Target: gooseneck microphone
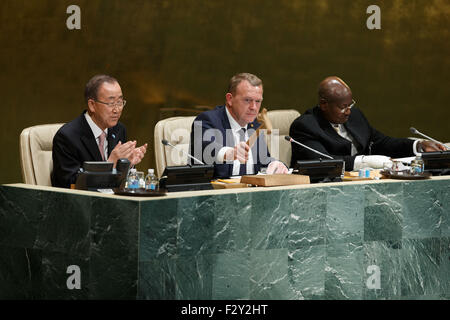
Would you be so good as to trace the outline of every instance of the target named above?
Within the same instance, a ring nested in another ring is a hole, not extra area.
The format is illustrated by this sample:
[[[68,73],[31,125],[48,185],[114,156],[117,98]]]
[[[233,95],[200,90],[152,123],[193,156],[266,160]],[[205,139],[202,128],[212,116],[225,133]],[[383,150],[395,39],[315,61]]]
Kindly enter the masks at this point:
[[[419,135],[425,138],[434,142],[443,145],[448,151],[449,149],[445,144],[430,137],[424,134],[423,134],[413,127],[410,127],[410,129],[411,133]]]
[[[334,159],[334,158],[328,155],[322,153],[301,143],[293,139],[289,136],[285,136],[285,140],[286,140],[292,143],[295,143],[309,150],[314,152],[315,153],[330,159]]]
[[[204,163],[196,158],[192,156],[188,153],[174,145],[173,145],[166,140],[164,139],[161,140],[161,141],[163,145],[169,146],[176,149],[177,150],[181,152],[185,155],[203,165],[204,165]]]

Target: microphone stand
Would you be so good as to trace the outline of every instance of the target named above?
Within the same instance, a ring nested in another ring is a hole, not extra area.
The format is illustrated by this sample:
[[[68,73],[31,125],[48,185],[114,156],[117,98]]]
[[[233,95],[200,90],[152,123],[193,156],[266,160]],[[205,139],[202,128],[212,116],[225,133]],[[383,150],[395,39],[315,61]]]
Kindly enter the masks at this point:
[[[449,151],[449,147],[448,147],[443,143],[432,138],[420,132],[416,129],[413,127],[411,127],[410,130],[413,134],[416,134],[421,136],[436,143],[441,145],[445,147],[447,151],[448,149]]]
[[[330,156],[320,152],[303,144],[299,142],[298,142],[289,136],[285,136],[285,140],[286,140],[292,143],[292,142],[297,144],[315,153],[325,157],[329,159],[335,160],[334,159],[334,158]]]
[[[161,141],[164,145],[169,146],[176,149],[177,150],[181,152],[185,155],[194,160],[203,165],[205,165],[206,164],[196,158],[192,156],[188,153],[181,149],[180,149],[177,147],[168,142],[168,141],[164,139]],[[187,165],[191,166],[190,164]]]

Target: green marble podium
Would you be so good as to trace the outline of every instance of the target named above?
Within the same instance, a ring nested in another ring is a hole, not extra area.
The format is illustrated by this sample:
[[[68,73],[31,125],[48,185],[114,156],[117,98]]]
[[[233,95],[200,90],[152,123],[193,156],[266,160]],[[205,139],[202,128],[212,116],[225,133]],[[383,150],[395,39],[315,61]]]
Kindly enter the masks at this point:
[[[450,177],[435,177],[431,180],[409,181],[391,180],[333,183],[284,187],[217,190],[176,193],[156,198],[134,198],[80,191],[20,184],[0,186],[0,299],[450,299]],[[80,289],[68,289],[68,266],[78,266],[80,271]]]

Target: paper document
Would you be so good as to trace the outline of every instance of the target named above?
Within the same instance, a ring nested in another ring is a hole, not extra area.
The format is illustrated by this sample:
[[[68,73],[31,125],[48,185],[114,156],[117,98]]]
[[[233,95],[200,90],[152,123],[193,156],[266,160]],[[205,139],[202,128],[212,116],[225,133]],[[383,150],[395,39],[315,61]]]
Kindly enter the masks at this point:
[[[391,159],[394,161],[399,161],[403,163],[410,164],[413,159],[414,161],[415,157],[414,155],[413,157],[409,157],[399,158]]]
[[[108,194],[114,194],[114,191],[111,189],[97,189],[98,192]]]

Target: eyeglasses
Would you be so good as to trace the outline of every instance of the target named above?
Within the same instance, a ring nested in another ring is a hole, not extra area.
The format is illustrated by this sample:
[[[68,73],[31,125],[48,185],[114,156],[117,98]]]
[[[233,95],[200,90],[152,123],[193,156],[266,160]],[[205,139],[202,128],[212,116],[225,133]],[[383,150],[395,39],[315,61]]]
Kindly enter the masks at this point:
[[[110,102],[108,103],[104,102],[94,99],[92,99],[96,102],[101,103],[106,105],[112,109],[116,107],[119,109],[122,109],[126,104],[126,100],[120,99],[114,102]]]
[[[345,113],[348,109],[349,110],[355,106],[356,102],[356,101],[352,99],[352,103],[348,106],[347,107],[341,106],[343,107],[339,106],[337,107],[339,108],[341,113]]]

